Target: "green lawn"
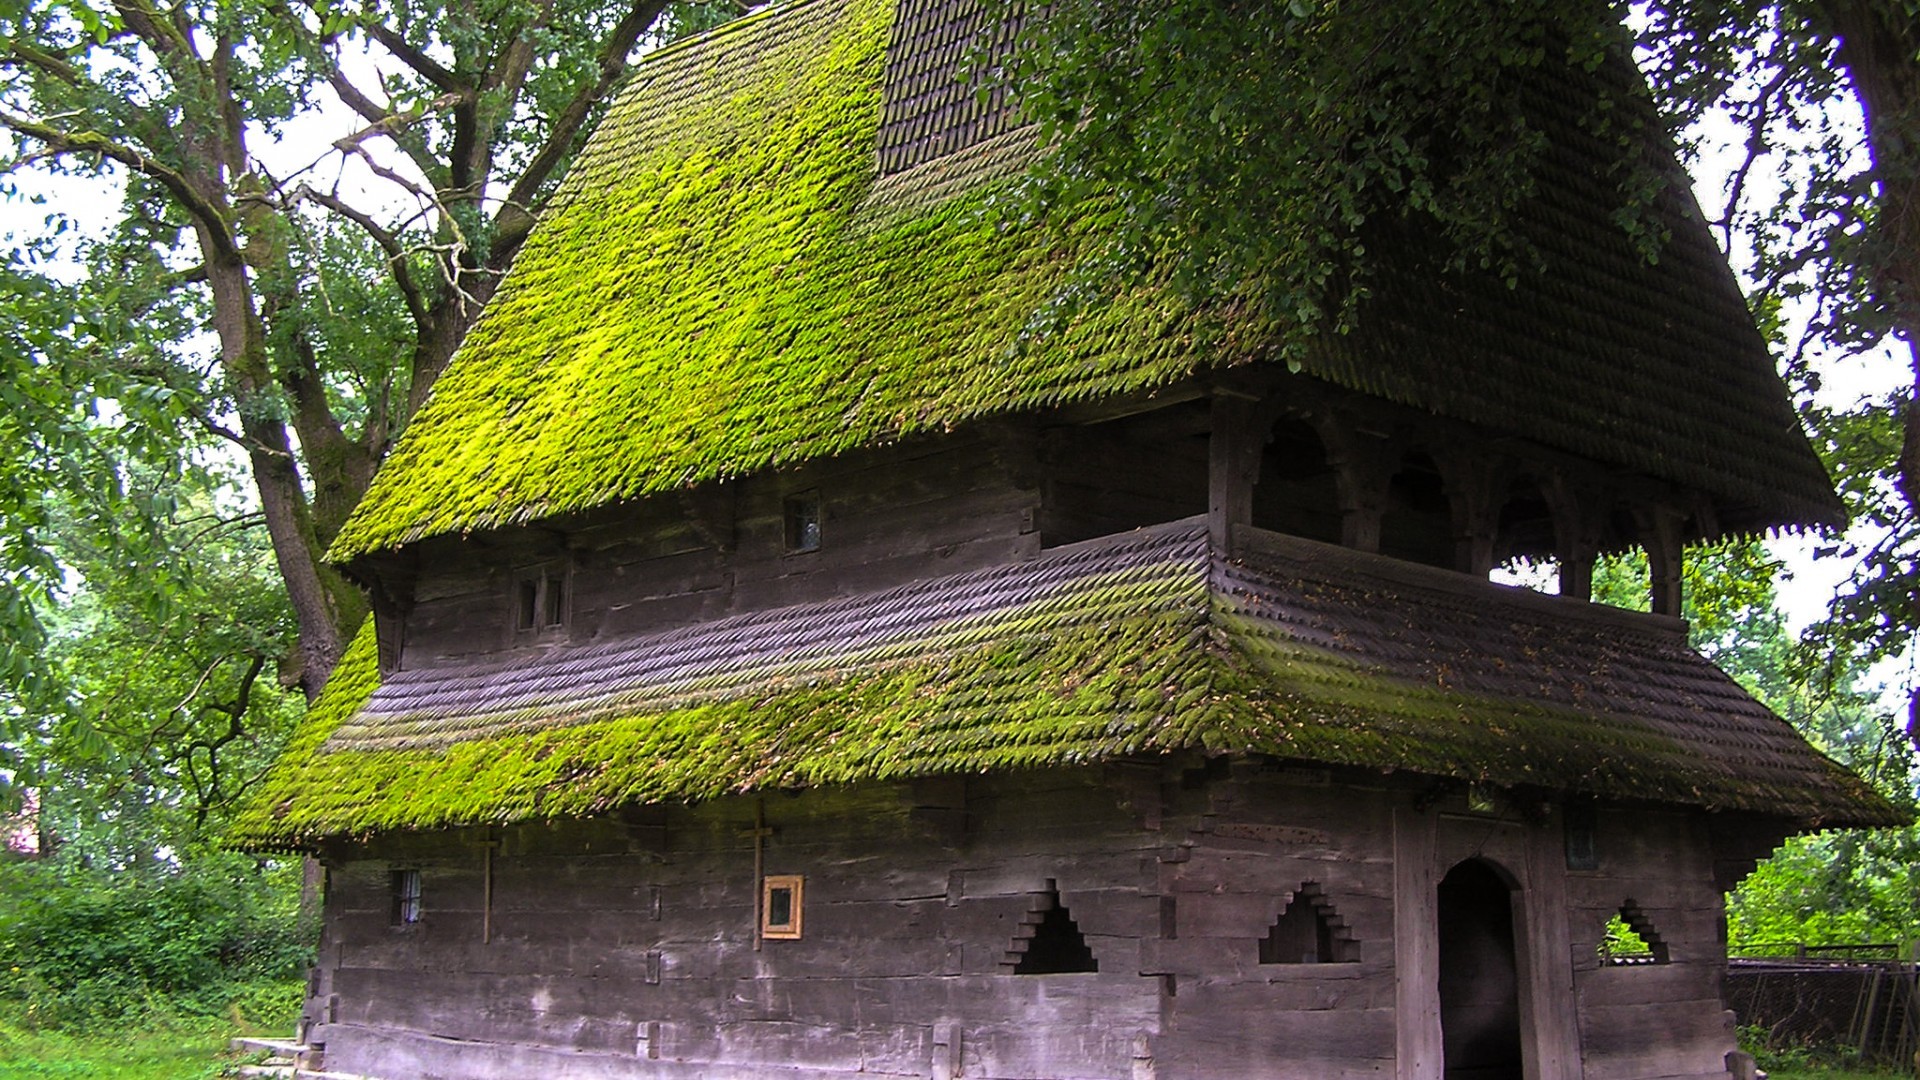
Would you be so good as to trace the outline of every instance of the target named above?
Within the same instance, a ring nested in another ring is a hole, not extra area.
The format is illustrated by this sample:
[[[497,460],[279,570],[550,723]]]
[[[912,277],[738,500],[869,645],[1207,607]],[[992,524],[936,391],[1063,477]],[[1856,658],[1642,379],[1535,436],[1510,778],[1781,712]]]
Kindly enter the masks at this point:
[[[0,1025],[0,1080],[213,1080],[230,1063],[221,1057],[231,1033],[224,1024],[201,1027],[130,1031],[126,1036],[95,1034],[82,1036],[48,1032],[26,1032]]]
[[[1770,1080],[1912,1080],[1914,1072],[1831,1063],[1818,1057],[1809,1062],[1805,1053],[1797,1053],[1789,1059],[1769,1061],[1766,1054],[1760,1054],[1760,1065],[1767,1073]]]

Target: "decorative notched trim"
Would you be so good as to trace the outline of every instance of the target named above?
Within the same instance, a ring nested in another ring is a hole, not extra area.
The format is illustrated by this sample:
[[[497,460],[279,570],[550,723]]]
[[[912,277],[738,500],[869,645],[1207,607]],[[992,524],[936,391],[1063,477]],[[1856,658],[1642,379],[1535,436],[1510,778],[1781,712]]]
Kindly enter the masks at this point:
[[[1636,966],[1663,965],[1671,962],[1670,948],[1657,931],[1648,915],[1631,897],[1622,903],[1616,917],[1610,918],[1598,948],[1603,962],[1609,966]],[[1645,944],[1645,951],[1615,948],[1614,929],[1621,923]]]
[[[1029,907],[1002,962],[1002,967],[1010,967],[1013,974],[1054,974],[1096,972],[1099,967],[1082,933],[1065,906],[1061,904],[1056,880],[1048,879],[1044,890],[1029,894]]]
[[[1316,882],[1307,881],[1295,892],[1266,936],[1259,943],[1259,963],[1264,964],[1346,963],[1359,961],[1359,941]]]

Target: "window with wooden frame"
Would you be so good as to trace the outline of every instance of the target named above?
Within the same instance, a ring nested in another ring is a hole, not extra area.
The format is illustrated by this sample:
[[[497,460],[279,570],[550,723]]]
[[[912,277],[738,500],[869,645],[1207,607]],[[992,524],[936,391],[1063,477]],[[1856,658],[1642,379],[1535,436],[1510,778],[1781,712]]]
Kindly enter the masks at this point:
[[[569,613],[567,575],[562,567],[543,567],[521,572],[516,582],[514,609],[514,628],[517,634],[536,634],[555,630],[565,626]]]
[[[762,884],[760,933],[763,938],[793,940],[802,938],[803,920],[804,876],[799,875],[770,875],[763,878]]]
[[[818,490],[810,490],[789,496],[783,501],[783,540],[785,553],[790,555],[818,551],[822,542],[822,501]]]
[[[421,871],[417,869],[395,869],[390,872],[390,925],[396,928],[411,928],[421,921],[423,892]]]

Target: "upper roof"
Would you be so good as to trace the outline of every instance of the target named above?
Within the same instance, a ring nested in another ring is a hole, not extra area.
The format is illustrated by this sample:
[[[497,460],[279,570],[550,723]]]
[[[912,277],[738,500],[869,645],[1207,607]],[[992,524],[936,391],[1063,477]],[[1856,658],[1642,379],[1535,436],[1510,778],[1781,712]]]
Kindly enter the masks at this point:
[[[1074,765],[1181,750],[1250,754],[1616,798],[1759,812],[1823,826],[1889,824],[1906,820],[1858,778],[1813,750],[1788,726],[1686,645],[1679,621],[1582,605],[1348,549],[1246,528],[1231,563],[1210,548],[1203,520],[1193,519],[1050,550],[1036,559],[845,598],[731,617],[620,642],[569,648],[486,664],[379,675],[370,633],[364,632],[236,826],[241,844],[300,845],[326,836],[595,814],[627,805],[838,783]]]
[[[1091,204],[1012,228],[992,209],[995,192],[1032,152],[1030,133],[1007,126],[1003,109],[942,90],[916,49],[958,55],[948,23],[973,19],[971,0],[909,0],[897,34],[894,0],[802,0],[653,55],[639,66],[494,298],[333,546],[342,561],[435,535],[493,528],[843,451],[989,416],[1153,389],[1271,352],[1276,326],[1206,318],[1171,291],[1141,286],[1041,334],[1033,320],[1098,241],[1108,208]],[[1723,525],[1739,530],[1838,518],[1840,509],[1726,267],[1684,189],[1666,192],[1657,210],[1672,239],[1649,267],[1611,221],[1619,197],[1604,177],[1607,154],[1578,124],[1579,95],[1549,86],[1542,109],[1565,114],[1523,224],[1548,266],[1511,289],[1493,275],[1433,275],[1410,262],[1385,264],[1356,334],[1329,337],[1304,366],[1313,376],[1715,495]],[[894,111],[883,127],[883,87],[890,69]]]

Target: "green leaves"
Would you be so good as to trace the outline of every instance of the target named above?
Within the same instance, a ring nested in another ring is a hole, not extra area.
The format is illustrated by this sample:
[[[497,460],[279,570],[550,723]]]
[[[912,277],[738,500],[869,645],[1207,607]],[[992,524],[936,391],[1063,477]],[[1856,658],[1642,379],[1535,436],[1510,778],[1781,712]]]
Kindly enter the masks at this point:
[[[1195,298],[1257,305],[1273,318],[1294,324],[1293,352],[1310,335],[1351,325],[1368,291],[1367,238],[1375,221],[1414,221],[1444,240],[1448,266],[1492,268],[1511,279],[1529,265],[1529,249],[1514,227],[1513,210],[1531,191],[1531,170],[1545,143],[1542,120],[1523,104],[1523,93],[1557,85],[1561,65],[1589,63],[1612,31],[1605,8],[1537,0],[1518,4],[1455,0],[1422,5],[1228,4],[1199,0],[1143,5],[1070,0],[1030,23],[1008,78],[1056,151],[1031,195],[1036,211],[1116,192],[1121,210],[1108,254],[1086,263],[1090,275],[1118,274],[1101,291],[1123,288],[1154,267]]]

